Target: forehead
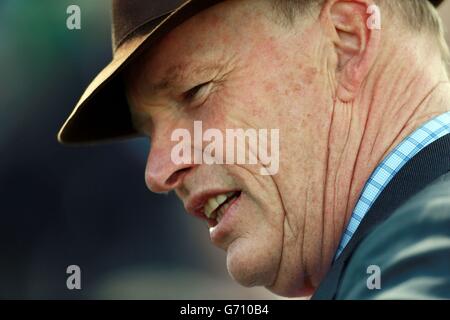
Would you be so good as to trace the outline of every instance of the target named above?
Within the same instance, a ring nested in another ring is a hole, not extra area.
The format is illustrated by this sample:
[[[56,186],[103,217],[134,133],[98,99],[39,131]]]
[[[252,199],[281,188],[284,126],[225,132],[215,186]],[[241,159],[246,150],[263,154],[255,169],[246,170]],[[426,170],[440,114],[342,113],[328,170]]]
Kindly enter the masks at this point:
[[[261,10],[258,6],[250,7],[249,3],[254,1],[228,0],[199,13],[176,28],[166,35],[157,43],[138,58],[129,68],[135,79],[138,74],[145,75],[144,79],[139,79],[146,82],[165,79],[167,83],[159,81],[159,84],[164,85],[175,80],[180,77],[187,76],[193,71],[201,71],[209,66],[220,63],[220,61],[225,60],[227,55],[243,51],[257,37],[256,33],[262,33],[261,19],[262,17]]]

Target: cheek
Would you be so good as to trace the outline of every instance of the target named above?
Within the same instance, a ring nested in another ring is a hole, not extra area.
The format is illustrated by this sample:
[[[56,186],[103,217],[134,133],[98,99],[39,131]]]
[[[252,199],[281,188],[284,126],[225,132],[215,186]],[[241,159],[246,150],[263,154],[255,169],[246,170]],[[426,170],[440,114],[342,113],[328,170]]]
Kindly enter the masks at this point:
[[[270,286],[277,276],[280,263],[283,251],[284,237],[284,221],[285,217],[280,199],[276,197],[276,188],[273,183],[260,176],[251,177],[247,176],[244,183],[247,195],[242,202],[241,214],[232,235],[233,240],[227,250],[227,265],[229,273],[236,281],[245,286]],[[260,180],[255,183],[255,179]]]
[[[261,78],[255,80],[247,76],[245,81],[230,82],[214,99],[214,113],[216,117],[215,121],[223,119],[230,122],[235,126],[238,125],[243,128],[252,128],[261,129],[272,128],[273,121],[280,116],[281,110],[276,106],[278,101],[281,96],[278,85],[274,82],[266,81]]]

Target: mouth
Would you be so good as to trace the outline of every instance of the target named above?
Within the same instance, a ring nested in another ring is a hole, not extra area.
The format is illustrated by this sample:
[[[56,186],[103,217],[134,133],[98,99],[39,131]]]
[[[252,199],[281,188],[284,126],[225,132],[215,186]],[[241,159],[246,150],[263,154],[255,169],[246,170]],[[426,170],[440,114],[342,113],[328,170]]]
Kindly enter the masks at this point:
[[[217,226],[222,220],[225,216],[229,208],[233,203],[236,200],[240,197],[242,191],[230,191],[226,192],[215,192],[202,195],[189,202],[186,207],[187,211],[195,216],[207,221],[209,228],[213,228]]]
[[[209,228],[213,228],[217,226],[222,220],[226,213],[228,209],[236,199],[238,199],[242,192],[238,191],[236,192],[229,192],[225,194],[221,194],[217,196],[208,199],[208,200],[204,206],[204,213],[208,220],[208,224]]]

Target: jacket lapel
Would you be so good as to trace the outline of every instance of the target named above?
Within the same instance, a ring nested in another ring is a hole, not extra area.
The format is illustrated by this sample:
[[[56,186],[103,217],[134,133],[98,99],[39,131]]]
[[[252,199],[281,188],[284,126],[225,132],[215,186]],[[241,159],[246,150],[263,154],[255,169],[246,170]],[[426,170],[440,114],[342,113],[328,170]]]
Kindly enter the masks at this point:
[[[399,207],[412,196],[439,177],[450,171],[450,134],[447,135],[430,144],[404,165],[382,192],[362,221],[356,232],[340,256],[334,263],[312,298],[318,300],[325,300],[334,299],[338,290],[341,277],[345,269],[346,263],[351,257],[358,244],[369,234],[371,230],[384,221]]]

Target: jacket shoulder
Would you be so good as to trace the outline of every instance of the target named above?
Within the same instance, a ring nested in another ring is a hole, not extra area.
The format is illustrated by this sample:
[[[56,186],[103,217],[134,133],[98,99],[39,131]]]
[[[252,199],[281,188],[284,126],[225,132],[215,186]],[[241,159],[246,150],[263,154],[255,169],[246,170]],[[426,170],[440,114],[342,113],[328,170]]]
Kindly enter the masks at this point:
[[[385,221],[377,227],[360,243],[347,263],[336,297],[338,299],[450,299],[450,172],[439,178],[407,201],[400,207]]]

